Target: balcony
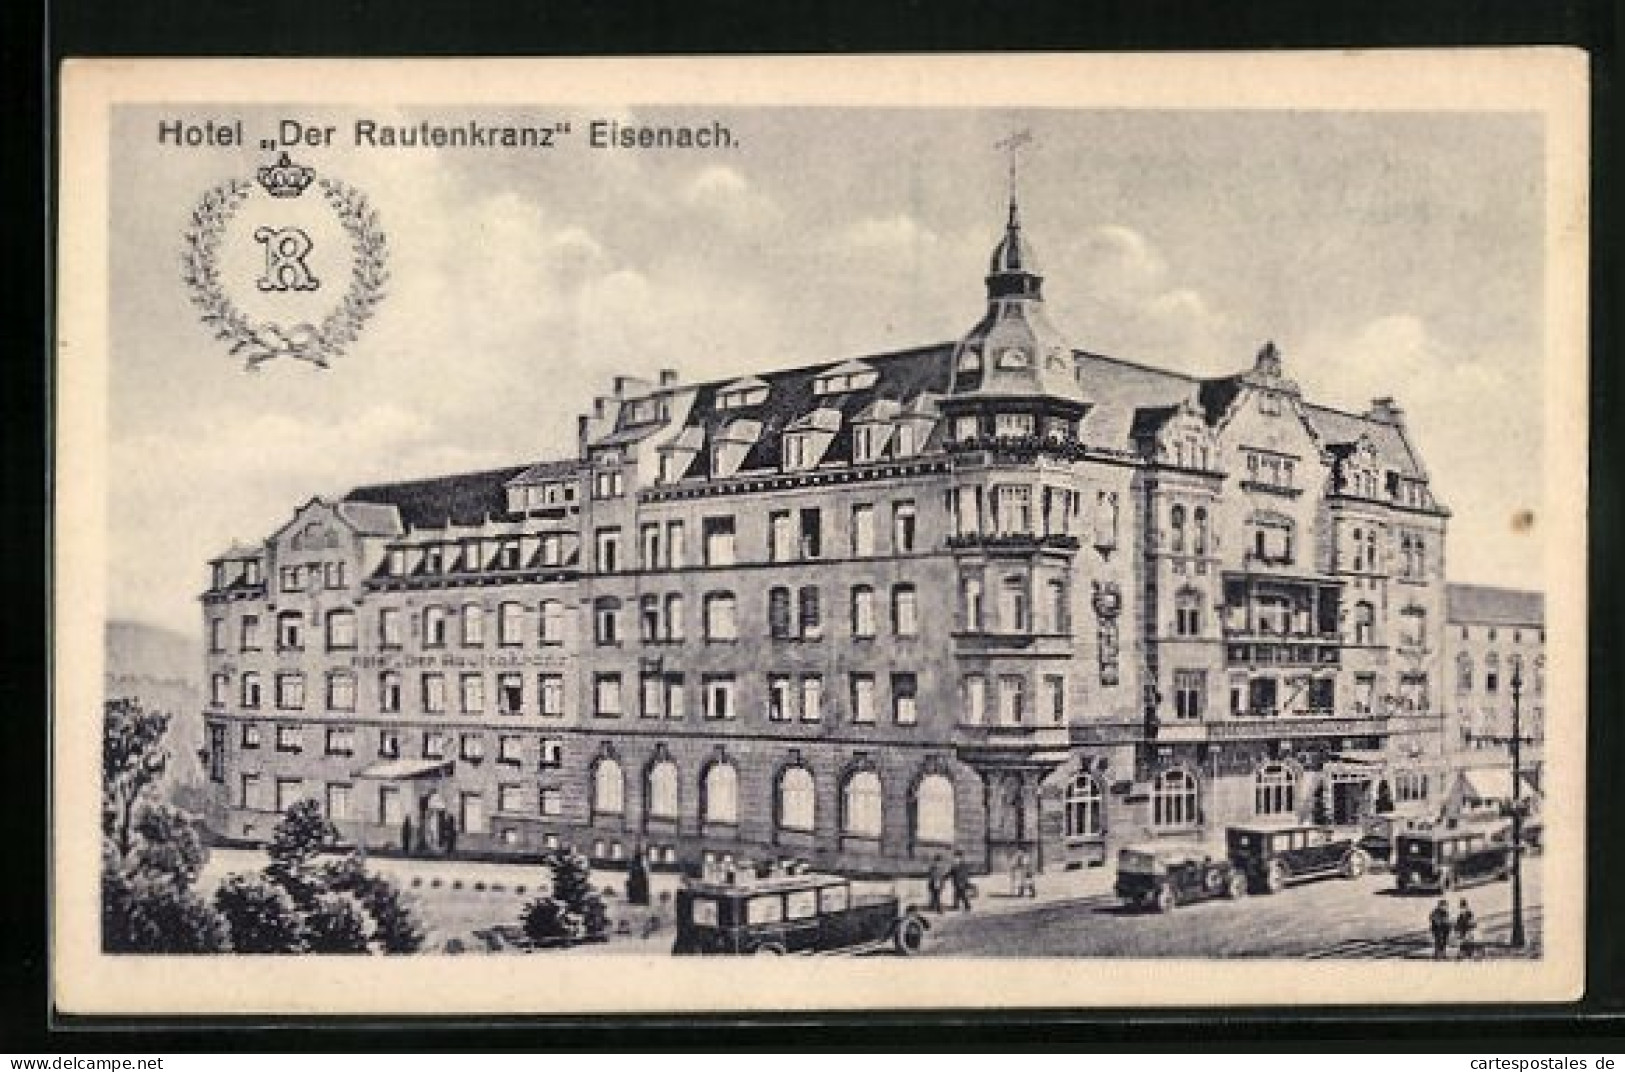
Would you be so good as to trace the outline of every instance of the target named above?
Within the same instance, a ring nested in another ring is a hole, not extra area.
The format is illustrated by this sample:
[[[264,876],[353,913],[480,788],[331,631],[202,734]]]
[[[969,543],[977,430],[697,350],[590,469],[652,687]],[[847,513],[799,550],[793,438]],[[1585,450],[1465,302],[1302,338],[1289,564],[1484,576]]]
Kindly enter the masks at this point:
[[[986,460],[995,463],[1030,463],[1040,457],[1046,457],[1065,462],[1081,460],[1088,456],[1088,448],[1077,440],[1063,437],[1030,435],[1017,436],[1005,435],[980,435],[972,437],[948,440],[943,447],[952,455],[984,455]]]
[[[1072,733],[1067,725],[1007,724],[962,725],[957,728],[955,741],[961,760],[980,766],[1027,767],[1056,765],[1068,759]]]
[[[1341,663],[1342,638],[1334,635],[1310,635],[1298,636],[1262,633],[1244,633],[1225,631],[1227,666],[1242,668],[1256,668],[1282,666],[1307,667],[1338,667]]]
[[[1050,633],[971,631],[953,632],[955,654],[962,656],[1000,656],[1017,655],[1047,658],[1069,658],[1075,653],[1073,638],[1070,633]]]
[[[1145,725],[1142,721],[1122,722],[1083,721],[1070,724],[1068,728],[1071,744],[1079,746],[1102,746],[1135,743],[1145,740]]]
[[[959,533],[949,535],[946,542],[949,549],[956,551],[980,551],[996,557],[1013,557],[1028,556],[1041,552],[1069,555],[1081,546],[1081,540],[1076,536],[1065,534],[1051,534],[1005,533],[1001,534]]]

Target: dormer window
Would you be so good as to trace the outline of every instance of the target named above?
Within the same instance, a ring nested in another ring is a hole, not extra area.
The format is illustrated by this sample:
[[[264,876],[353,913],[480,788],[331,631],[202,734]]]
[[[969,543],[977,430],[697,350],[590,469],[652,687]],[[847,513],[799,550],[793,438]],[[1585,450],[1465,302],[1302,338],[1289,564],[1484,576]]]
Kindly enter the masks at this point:
[[[632,425],[641,425],[655,422],[661,418],[661,408],[659,400],[654,398],[634,400],[626,408],[625,424]]]
[[[893,452],[896,457],[911,457],[918,453],[919,430],[914,423],[901,423],[896,429],[893,439]]]
[[[788,471],[804,470],[816,467],[821,461],[842,421],[842,412],[832,407],[821,407],[789,423],[783,438],[784,451],[783,468]]]
[[[1002,369],[1024,369],[1031,366],[1031,356],[1025,349],[1010,347],[1001,351],[998,356],[998,367]]]
[[[753,376],[730,384],[719,390],[716,403],[717,408],[721,410],[730,410],[760,405],[766,401],[769,393],[769,384]]]
[[[868,365],[860,361],[851,361],[835,367],[818,376],[814,381],[814,395],[822,396],[866,389],[873,386],[878,380],[878,372]]]
[[[979,371],[983,365],[980,352],[976,349],[967,347],[960,352],[957,367],[959,371]]]
[[[820,452],[817,450],[811,433],[791,433],[784,436],[784,470],[795,471],[809,469],[815,466]]]
[[[955,439],[962,442],[975,440],[979,435],[979,419],[973,415],[965,415],[956,419],[954,427]]]
[[[864,463],[880,459],[884,452],[892,431],[889,425],[877,422],[858,426],[855,430],[853,452],[855,462]]]

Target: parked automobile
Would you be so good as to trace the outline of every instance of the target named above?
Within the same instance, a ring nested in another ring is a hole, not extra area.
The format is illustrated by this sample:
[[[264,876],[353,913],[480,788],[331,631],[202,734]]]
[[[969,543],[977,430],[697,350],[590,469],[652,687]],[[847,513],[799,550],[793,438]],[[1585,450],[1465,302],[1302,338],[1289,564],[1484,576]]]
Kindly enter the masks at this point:
[[[1504,880],[1510,875],[1512,863],[1511,831],[1503,824],[1487,824],[1465,827],[1439,828],[1402,834],[1396,841],[1395,877],[1397,889],[1402,892],[1430,890],[1444,892],[1465,884]]]
[[[1393,863],[1395,839],[1406,831],[1429,828],[1437,818],[1430,811],[1419,809],[1406,809],[1367,816],[1362,822],[1361,834],[1357,842],[1358,847],[1365,851],[1373,865],[1387,867]]]
[[[1222,897],[1234,899],[1245,895],[1247,879],[1229,860],[1215,857],[1198,849],[1159,847],[1124,847],[1119,853],[1115,893],[1126,902],[1166,912],[1179,905]]]
[[[806,872],[757,878],[753,872],[734,877],[734,881],[688,879],[677,894],[674,954],[766,954],[856,952],[889,947],[902,956],[914,955],[923,948],[930,923],[912,907],[905,907],[894,893],[859,895],[846,877],[825,873]]]
[[[1289,881],[1337,873],[1350,880],[1364,874],[1371,860],[1366,851],[1358,846],[1353,832],[1320,825],[1259,827],[1229,827],[1226,834],[1227,851],[1232,864],[1246,875],[1250,889],[1255,892],[1276,893]]]

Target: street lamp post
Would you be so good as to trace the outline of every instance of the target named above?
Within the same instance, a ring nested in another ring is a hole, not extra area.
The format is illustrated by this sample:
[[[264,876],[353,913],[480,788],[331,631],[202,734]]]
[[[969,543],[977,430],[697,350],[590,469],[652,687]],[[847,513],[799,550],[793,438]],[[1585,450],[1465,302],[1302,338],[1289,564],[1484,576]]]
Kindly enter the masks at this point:
[[[1511,754],[1513,787],[1512,792],[1512,845],[1513,849],[1512,892],[1512,914],[1510,944],[1513,949],[1523,949],[1526,943],[1523,915],[1522,866],[1523,851],[1522,838],[1521,775],[1521,692],[1522,686],[1521,667],[1515,664],[1511,681],[1512,697],[1512,716]]]

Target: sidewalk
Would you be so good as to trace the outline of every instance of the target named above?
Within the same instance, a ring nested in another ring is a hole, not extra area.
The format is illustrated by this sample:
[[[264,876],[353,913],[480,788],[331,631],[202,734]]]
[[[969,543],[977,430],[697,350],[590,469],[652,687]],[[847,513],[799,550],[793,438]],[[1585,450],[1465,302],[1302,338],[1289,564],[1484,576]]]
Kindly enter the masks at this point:
[[[969,915],[999,915],[1027,910],[1039,906],[1112,896],[1115,877],[1114,869],[1104,866],[1069,871],[1055,870],[1035,875],[1036,897],[1015,897],[1008,873],[995,873],[975,876],[972,881],[976,892]],[[857,888],[864,891],[895,890],[905,904],[925,912],[929,903],[929,895],[924,878],[904,878],[889,882],[854,882]],[[941,898],[945,915],[966,913],[950,913],[947,908],[952,902],[952,890],[945,888]]]

